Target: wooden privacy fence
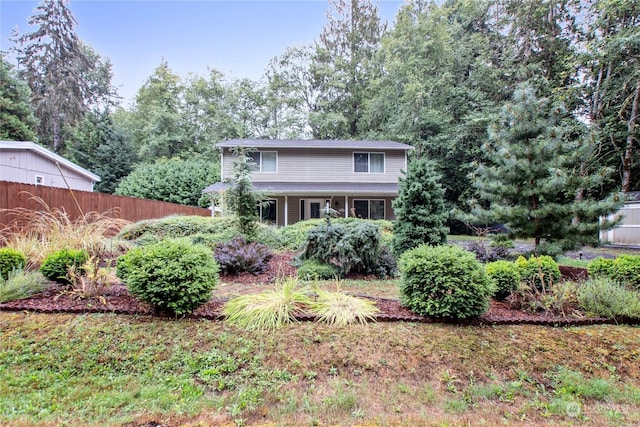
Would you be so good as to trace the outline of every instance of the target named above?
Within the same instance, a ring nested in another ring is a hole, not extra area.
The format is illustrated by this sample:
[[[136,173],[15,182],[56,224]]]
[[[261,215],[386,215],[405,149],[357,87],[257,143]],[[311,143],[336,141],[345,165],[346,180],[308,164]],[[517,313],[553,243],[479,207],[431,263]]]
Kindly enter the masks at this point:
[[[4,181],[0,181],[0,228],[4,228],[17,217],[4,209],[23,208],[34,210],[42,210],[46,208],[33,197],[39,197],[50,209],[57,208],[66,212],[72,220],[82,216],[77,206],[79,205],[83,213],[94,212],[128,220],[134,222],[146,219],[160,218],[172,215],[186,215],[211,216],[211,210],[204,208],[192,207],[172,203],[92,192],[73,190],[73,196],[69,189],[34,185]]]

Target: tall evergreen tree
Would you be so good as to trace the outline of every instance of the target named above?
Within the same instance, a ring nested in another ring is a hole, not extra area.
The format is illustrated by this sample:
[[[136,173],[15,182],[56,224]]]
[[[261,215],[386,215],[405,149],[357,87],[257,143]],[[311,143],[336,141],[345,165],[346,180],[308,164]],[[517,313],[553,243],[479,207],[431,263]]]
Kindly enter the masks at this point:
[[[163,60],[139,90],[136,96],[134,111],[134,125],[133,136],[135,145],[139,147],[139,154],[141,158],[150,159],[171,158],[188,150],[190,144],[187,135],[183,112],[183,87],[181,79],[169,67],[167,62]]]
[[[445,243],[448,230],[445,225],[447,218],[444,201],[444,190],[440,183],[440,176],[435,170],[433,163],[425,159],[418,158],[410,162],[404,178],[399,179],[399,195],[393,202],[393,207],[396,217],[393,226],[394,236],[392,242],[393,251],[398,256],[406,251],[422,244],[437,245]]]
[[[39,120],[38,133],[39,142],[52,148],[56,151],[63,151],[63,132],[65,126],[72,126],[81,120],[88,107],[88,100],[93,96],[86,76],[92,69],[93,65],[82,47],[82,43],[75,32],[76,20],[67,6],[68,0],[43,0],[35,9],[36,13],[29,18],[28,24],[36,27],[35,31],[21,35],[14,34],[15,49],[20,69],[32,92],[32,102],[36,116]]]
[[[237,159],[233,165],[233,177],[228,183],[229,186],[225,194],[225,200],[228,207],[235,215],[235,220],[238,228],[248,241],[253,241],[257,238],[258,222],[258,206],[262,199],[262,195],[254,189],[251,179],[251,173],[252,169],[255,165],[247,150],[242,148],[238,148],[233,151]]]
[[[29,88],[25,82],[19,79],[11,65],[5,61],[3,54],[0,58],[0,139],[4,140],[21,141],[31,141],[35,140],[35,134],[34,130],[37,124],[36,120],[30,105],[30,92]]]
[[[599,0],[593,2],[588,16],[589,26],[589,40],[587,58],[589,78],[586,87],[586,94],[589,100],[588,113],[591,120],[599,131],[603,145],[604,156],[620,173],[620,180],[623,192],[640,188],[640,178],[639,167],[635,159],[640,141],[640,3],[629,1]]]
[[[522,84],[514,93],[512,102],[504,105],[499,121],[489,127],[490,140],[484,147],[489,161],[479,165],[470,178],[479,193],[480,200],[471,200],[472,213],[467,219],[478,224],[504,223],[513,237],[534,238],[537,252],[553,254],[573,248],[577,243],[591,243],[598,239],[597,231],[612,224],[600,223],[600,218],[616,211],[623,202],[617,193],[604,197],[598,191],[612,171],[605,167],[583,168],[583,160],[589,158],[594,146],[592,141],[580,134],[577,121],[569,115],[562,104],[546,98],[537,98],[533,88]]]
[[[377,7],[369,0],[329,0],[330,9],[327,15],[327,22],[320,36],[320,40],[317,44],[313,64],[314,83],[319,90],[318,110],[312,113],[311,121],[314,137],[327,139],[350,138],[357,138],[362,131],[360,124],[369,83],[377,73],[377,64],[374,60],[385,26],[381,24]]]

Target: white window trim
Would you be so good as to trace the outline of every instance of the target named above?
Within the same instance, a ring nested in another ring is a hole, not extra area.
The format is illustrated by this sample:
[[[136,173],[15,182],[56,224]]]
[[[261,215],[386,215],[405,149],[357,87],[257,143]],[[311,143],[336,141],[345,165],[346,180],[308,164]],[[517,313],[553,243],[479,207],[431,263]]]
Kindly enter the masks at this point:
[[[371,219],[370,208],[370,203],[373,201],[382,201],[383,203],[383,218],[381,219],[386,219],[386,200],[384,199],[352,199],[351,201],[353,212],[355,212],[355,202],[359,202],[366,201],[367,203],[367,219]]]
[[[253,172],[260,173],[277,173],[278,171],[278,152],[276,151],[258,151],[254,153],[256,153],[259,155],[260,159],[260,164],[258,169]],[[263,171],[263,163],[264,165],[263,157],[263,153],[275,153],[275,171],[269,171],[267,172]]]
[[[353,151],[352,154],[352,167],[353,173],[358,174],[384,174],[386,171],[386,157],[385,152],[375,152],[357,151]],[[356,172],[355,157],[356,154],[367,154],[368,162],[368,172]],[[378,154],[382,155],[383,159],[383,172],[371,172],[371,162],[370,158],[371,154]]]
[[[265,199],[260,202],[274,202],[275,206],[275,223],[278,223],[278,200],[274,198],[275,199]],[[264,222],[262,213],[263,207],[261,203],[259,206],[259,214],[260,222]]]

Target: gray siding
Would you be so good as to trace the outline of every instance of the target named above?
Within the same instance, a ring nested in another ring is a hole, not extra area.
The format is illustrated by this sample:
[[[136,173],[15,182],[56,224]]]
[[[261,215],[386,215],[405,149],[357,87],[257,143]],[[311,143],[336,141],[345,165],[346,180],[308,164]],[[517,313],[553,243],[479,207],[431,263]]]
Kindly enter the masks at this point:
[[[2,149],[0,152],[0,180],[30,184],[36,184],[36,176],[42,177],[42,185],[46,186],[66,188],[65,178],[70,187],[76,190],[89,191],[93,191],[93,182],[77,172],[68,168],[64,164],[60,164],[64,178],[61,175],[55,163],[50,159],[46,158],[35,152],[27,150],[20,150]]]
[[[406,150],[370,150],[370,152],[385,153],[385,173],[355,173],[353,166],[353,153],[357,150],[349,149],[310,149],[283,148],[279,149],[270,149],[264,151],[277,151],[277,173],[252,173],[253,182],[291,182],[300,183],[323,182],[339,182],[362,183],[368,182],[391,183],[397,182],[401,172],[406,166]],[[237,159],[225,148],[223,155],[223,161],[222,165],[223,173],[222,180],[232,178],[233,163]],[[357,152],[367,152],[367,150],[360,150]]]

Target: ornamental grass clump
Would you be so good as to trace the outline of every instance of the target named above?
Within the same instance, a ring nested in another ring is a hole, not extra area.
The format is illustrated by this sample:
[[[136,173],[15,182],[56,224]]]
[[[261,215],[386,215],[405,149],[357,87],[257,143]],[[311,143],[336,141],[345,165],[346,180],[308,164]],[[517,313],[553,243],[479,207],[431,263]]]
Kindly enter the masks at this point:
[[[311,298],[302,290],[297,288],[298,283],[296,279],[291,277],[277,281],[274,289],[259,293],[243,295],[232,299],[227,302],[223,310],[227,323],[247,329],[254,330],[273,330],[278,329],[285,325],[296,321],[296,315],[305,307],[311,304]]]
[[[16,208],[4,210],[7,214],[13,218],[9,225],[0,234],[0,243],[19,250],[24,253],[28,260],[27,269],[37,269],[48,255],[62,249],[75,249],[87,251],[90,255],[102,258],[107,258],[126,250],[130,245],[115,237],[119,230],[131,222],[117,217],[117,211],[113,210],[104,213],[90,212],[83,213],[74,219],[63,209],[51,208],[40,198],[33,196],[29,199],[40,205],[38,209]]]
[[[123,280],[131,294],[150,304],[156,312],[164,312],[178,316],[184,315],[192,312],[200,306],[210,300],[212,292],[219,280],[219,268],[213,257],[212,251],[205,246],[193,244],[186,238],[180,239],[168,239],[152,245],[133,249],[126,254],[118,258],[116,275]]]
[[[26,298],[45,289],[47,280],[39,271],[26,271],[22,269],[14,269],[8,273],[7,278],[0,277],[0,303]]]
[[[483,266],[476,259],[474,254],[457,246],[447,245],[433,247],[426,244],[407,251],[400,258],[401,281],[400,285],[401,303],[417,314],[441,318],[464,319],[481,315],[488,310],[490,298],[494,291],[493,285],[486,274]]]
[[[311,312],[317,315],[317,321],[340,327],[356,323],[365,324],[371,320],[375,320],[375,317],[380,311],[376,306],[374,301],[353,296],[340,291],[339,282],[337,291],[331,291],[319,288],[318,286],[314,287],[314,291],[316,294],[316,299],[310,306]]]

